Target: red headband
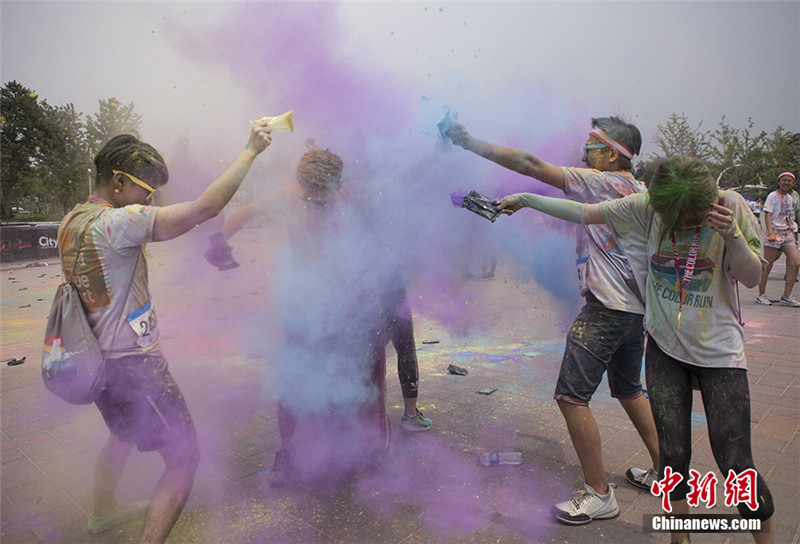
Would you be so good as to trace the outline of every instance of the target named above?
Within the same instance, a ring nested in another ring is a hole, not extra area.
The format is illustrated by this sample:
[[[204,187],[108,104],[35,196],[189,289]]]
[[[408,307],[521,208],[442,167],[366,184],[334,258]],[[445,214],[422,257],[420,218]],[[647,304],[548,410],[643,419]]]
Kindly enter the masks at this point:
[[[788,176],[792,178],[792,180],[796,180],[796,177],[794,173],[787,171],[780,174],[779,173],[778,179],[779,179],[785,176]]]
[[[593,136],[609,147],[616,149],[619,153],[630,160],[633,158],[634,153],[628,146],[612,138],[600,127],[595,127],[589,132],[589,136]]]

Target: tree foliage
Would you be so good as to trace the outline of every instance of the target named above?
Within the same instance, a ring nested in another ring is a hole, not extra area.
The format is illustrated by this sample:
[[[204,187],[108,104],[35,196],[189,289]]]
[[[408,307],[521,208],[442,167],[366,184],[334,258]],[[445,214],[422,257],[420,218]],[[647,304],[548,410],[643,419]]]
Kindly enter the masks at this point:
[[[800,165],[800,132],[792,133],[779,125],[765,140],[764,153],[763,178],[768,181],[767,185],[777,189],[778,174],[788,170],[796,174],[800,174],[797,170]]]
[[[24,205],[25,209],[47,215],[63,215],[90,192],[94,154],[112,137],[122,133],[137,133],[143,119],[135,111],[133,103],[125,104],[113,97],[99,102],[98,111],[89,117],[77,112],[72,104],[53,106],[38,98],[36,92],[12,80],[0,89],[2,100],[0,107],[0,126],[2,130],[1,155],[2,205],[0,209],[3,221],[13,217],[12,207]]]
[[[141,115],[137,114],[133,103],[125,104],[114,97],[98,101],[98,111],[90,116],[76,112],[73,105],[52,106],[37,96],[36,92],[15,81],[9,81],[0,90],[0,182],[0,212],[4,220],[11,219],[11,207],[23,205],[44,214],[63,214],[88,194],[92,178],[93,157],[110,138],[123,133],[137,133],[142,121]],[[780,126],[770,133],[754,130],[754,122],[750,118],[744,128],[733,127],[723,117],[713,130],[702,130],[702,123],[694,125],[685,114],[672,113],[658,129],[654,141],[658,150],[636,165],[635,177],[647,181],[654,158],[684,155],[693,156],[706,161],[722,187],[733,187],[763,196],[777,187],[777,174],[787,170],[797,173],[800,165],[800,129],[793,131]]]
[[[86,129],[80,113],[76,112],[72,103],[65,106],[46,108],[46,115],[54,127],[52,147],[37,171],[38,177],[46,191],[46,195],[41,195],[37,201],[40,213],[65,213],[77,202],[83,199],[89,191],[92,162],[86,139]]]
[[[707,138],[707,133],[700,130],[702,123],[692,128],[686,115],[673,113],[668,118],[667,122],[663,125],[657,125],[658,130],[654,140],[659,147],[660,153],[651,156],[659,157],[689,156],[702,159],[706,159],[708,145]]]
[[[716,130],[710,133],[709,138],[712,143],[710,150],[711,162],[718,167],[718,180],[721,187],[758,190],[764,187],[762,175],[764,162],[764,148],[767,137],[766,132],[753,133],[753,120],[748,117],[748,125],[743,129],[736,129],[727,124],[724,115]]]
[[[800,133],[793,133],[780,126],[771,133],[755,130],[753,120],[749,117],[745,128],[737,128],[730,125],[724,116],[714,130],[701,130],[701,123],[694,128],[685,115],[671,114],[664,125],[658,125],[658,131],[654,141],[658,147],[658,151],[650,155],[646,161],[639,162],[635,173],[638,179],[647,180],[653,158],[687,155],[705,160],[723,188],[730,188],[762,196],[777,187],[777,174],[787,170],[796,172],[800,163]]]
[[[114,97],[104,100],[99,100],[99,111],[91,116],[87,116],[86,123],[86,133],[90,153],[93,157],[106,142],[115,136],[126,133],[137,133],[142,119],[140,115],[135,113],[133,103],[123,104]]]
[[[3,219],[10,218],[12,206],[17,206],[23,198],[30,194],[35,176],[35,168],[42,163],[52,137],[52,131],[45,114],[46,102],[40,102],[36,93],[15,81],[11,81],[0,90],[0,147],[3,151],[0,155],[0,180],[2,204],[0,211]]]

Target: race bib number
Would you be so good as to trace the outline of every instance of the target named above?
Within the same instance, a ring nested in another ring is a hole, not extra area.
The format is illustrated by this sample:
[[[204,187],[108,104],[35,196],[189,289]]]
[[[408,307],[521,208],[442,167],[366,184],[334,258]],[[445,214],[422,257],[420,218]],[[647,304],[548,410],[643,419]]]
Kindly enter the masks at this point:
[[[146,304],[130,313],[127,317],[128,323],[137,336],[137,345],[140,347],[147,347],[154,343],[158,338],[155,313],[152,304],[152,300],[148,300]]]

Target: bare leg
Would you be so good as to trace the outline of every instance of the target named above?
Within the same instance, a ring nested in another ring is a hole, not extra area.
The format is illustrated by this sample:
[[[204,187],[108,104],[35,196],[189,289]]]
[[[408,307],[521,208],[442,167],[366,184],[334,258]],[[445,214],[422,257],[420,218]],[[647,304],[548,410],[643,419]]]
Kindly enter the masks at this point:
[[[606,479],[602,459],[600,434],[595,420],[588,406],[569,403],[559,400],[558,404],[565,419],[572,443],[576,451],[584,473],[584,481],[600,494],[605,495],[609,490]]]
[[[763,246],[763,256],[767,263],[766,267],[762,273],[762,276],[758,286],[759,296],[765,294],[766,286],[768,278],[774,263],[780,255],[780,250],[774,248]]]
[[[199,449],[195,432],[192,428],[180,438],[159,451],[166,464],[165,470],[155,489],[150,502],[146,517],[145,525],[141,542],[150,544],[155,543],[160,544],[165,541],[183,509],[193,485],[194,477],[199,461]]]
[[[97,517],[106,517],[112,515],[117,511],[118,503],[114,495],[127,459],[133,448],[133,442],[121,442],[112,432],[109,439],[101,450],[96,463],[94,477],[94,496],[93,515]]]
[[[278,425],[279,434],[281,441],[281,448],[291,448],[291,443],[297,424],[297,420],[293,413],[283,403],[279,402],[277,407]]]
[[[775,526],[775,519],[773,514],[770,518],[762,522],[760,531],[752,531],[751,534],[757,544],[773,544],[774,540]]]
[[[688,500],[685,499],[677,501],[672,501],[673,514],[688,514],[689,510]],[[671,542],[676,542],[679,544],[689,544],[689,533],[685,532],[671,532]]]
[[[782,249],[786,257],[786,270],[784,290],[783,295],[788,298],[790,297],[798,274],[798,267],[800,267],[800,254],[798,254],[798,249],[796,245],[790,244],[784,246]]]
[[[625,410],[644,443],[651,458],[654,468],[658,469],[659,464],[658,436],[649,402],[643,394],[633,399],[619,399],[622,406]]]
[[[404,406],[404,414],[408,416],[408,417],[412,417],[416,416],[417,404],[417,398],[403,398]]]
[[[290,409],[283,402],[279,401],[277,406],[278,426],[280,441],[280,448],[276,453],[272,466],[267,474],[267,481],[271,487],[279,487],[284,485],[293,477],[294,471],[294,449],[292,441],[297,425],[297,419]]]

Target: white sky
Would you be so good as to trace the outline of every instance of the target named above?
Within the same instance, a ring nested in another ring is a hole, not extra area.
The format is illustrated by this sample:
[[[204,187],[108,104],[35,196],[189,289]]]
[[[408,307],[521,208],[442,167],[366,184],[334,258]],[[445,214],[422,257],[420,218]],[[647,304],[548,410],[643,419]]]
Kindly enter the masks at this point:
[[[685,113],[693,123],[712,129],[725,114],[730,123],[742,129],[750,116],[758,129],[772,130],[779,124],[796,133],[800,126],[800,2],[558,2],[474,2],[356,2],[340,4],[339,19],[320,24],[336,25],[342,36],[337,53],[361,65],[381,67],[422,95],[435,97],[487,131],[502,144],[503,117],[494,115],[505,108],[517,108],[505,113],[538,122],[536,111],[549,105],[536,103],[528,112],[524,96],[512,105],[496,103],[497,96],[507,98],[515,85],[544,88],[556,108],[560,100],[575,105],[588,117],[620,113],[641,127],[646,152],[658,125],[671,113]],[[98,99],[114,96],[125,103],[133,102],[144,118],[143,135],[158,147],[171,138],[224,131],[244,120],[281,112],[262,110],[263,94],[236,81],[218,58],[212,62],[187,61],[168,38],[169,24],[202,34],[237,9],[235,3],[2,2],[2,81],[18,80],[52,104],[73,103],[81,113],[95,113]],[[263,3],[265,33],[269,33],[271,4]],[[212,44],[206,57],[214,57]]]

